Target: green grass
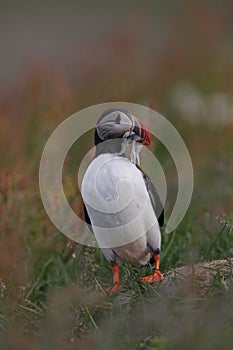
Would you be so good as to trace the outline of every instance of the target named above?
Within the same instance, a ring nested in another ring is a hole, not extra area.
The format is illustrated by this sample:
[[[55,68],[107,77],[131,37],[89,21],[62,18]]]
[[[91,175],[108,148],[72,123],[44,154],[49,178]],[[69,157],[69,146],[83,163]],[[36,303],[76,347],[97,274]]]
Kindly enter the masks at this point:
[[[2,180],[1,212],[3,216],[2,226],[4,230],[1,240],[2,254],[2,270],[3,276],[0,282],[0,334],[0,342],[4,348],[35,348],[63,348],[67,346],[71,348],[106,349],[204,349],[231,348],[233,335],[232,296],[233,288],[232,273],[226,286],[223,282],[217,268],[214,277],[210,282],[204,297],[196,294],[195,286],[188,288],[175,280],[167,285],[146,285],[141,282],[141,277],[153,271],[153,266],[137,268],[125,263],[120,265],[122,290],[106,298],[100,296],[101,290],[112,284],[112,270],[100,250],[86,247],[73,243],[56,230],[45,214],[39,195],[37,187],[30,181],[22,186],[22,178],[12,172],[2,173],[2,178],[8,179],[8,185]],[[165,272],[180,266],[218,259],[229,259],[233,253],[232,212],[225,216],[221,216],[225,211],[223,202],[229,201],[227,192],[222,193],[222,187],[216,186],[212,192],[208,187],[204,196],[203,191],[208,181],[214,183],[218,180],[211,164],[207,163],[205,167],[200,168],[195,164],[195,172],[201,174],[195,185],[193,198],[188,212],[180,225],[170,234],[162,233],[161,271]],[[76,198],[72,177],[67,173],[67,196],[72,206]],[[226,168],[221,180],[229,185],[232,180]],[[167,220],[173,198],[168,198],[165,212]],[[20,201],[23,198],[25,204],[22,208]],[[226,140],[222,151],[225,155]],[[228,165],[228,156],[224,160]]]

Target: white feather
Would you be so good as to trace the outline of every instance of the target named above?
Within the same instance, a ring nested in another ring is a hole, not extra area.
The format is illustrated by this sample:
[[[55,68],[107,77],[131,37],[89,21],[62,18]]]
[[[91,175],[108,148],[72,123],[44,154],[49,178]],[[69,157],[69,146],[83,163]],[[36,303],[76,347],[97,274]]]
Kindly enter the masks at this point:
[[[128,260],[135,264],[143,264],[148,262],[153,251],[160,247],[160,230],[143,178],[141,171],[125,157],[120,157],[115,154],[102,154],[93,160],[86,172],[82,184],[81,192],[91,221],[94,233],[100,248],[114,248],[121,260]]]

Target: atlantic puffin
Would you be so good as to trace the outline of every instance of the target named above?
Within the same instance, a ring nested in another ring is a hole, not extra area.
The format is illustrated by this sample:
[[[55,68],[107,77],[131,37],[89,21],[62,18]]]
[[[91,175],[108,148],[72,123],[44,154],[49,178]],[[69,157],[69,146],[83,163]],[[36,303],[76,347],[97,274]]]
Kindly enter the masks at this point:
[[[118,263],[126,261],[135,266],[143,266],[151,262],[155,262],[155,269],[153,274],[142,278],[143,282],[157,282],[164,278],[159,269],[160,260],[161,238],[160,228],[164,223],[164,208],[157,191],[150,178],[140,167],[138,154],[142,145],[149,146],[151,142],[148,130],[142,121],[127,110],[112,108],[105,111],[98,120],[94,132],[94,141],[96,148],[95,156],[86,170],[81,187],[85,220],[95,237],[99,246],[107,260],[111,264],[113,272],[113,286],[106,289],[105,293],[111,293],[121,288]],[[131,159],[126,156],[125,150],[127,145],[131,146]]]

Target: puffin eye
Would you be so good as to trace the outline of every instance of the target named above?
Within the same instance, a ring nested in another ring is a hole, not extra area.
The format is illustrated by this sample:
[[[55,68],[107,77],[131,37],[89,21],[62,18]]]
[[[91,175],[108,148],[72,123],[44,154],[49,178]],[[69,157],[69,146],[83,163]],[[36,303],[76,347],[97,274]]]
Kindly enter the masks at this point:
[[[119,113],[115,119],[115,122],[118,124],[120,124],[121,120],[121,117]]]

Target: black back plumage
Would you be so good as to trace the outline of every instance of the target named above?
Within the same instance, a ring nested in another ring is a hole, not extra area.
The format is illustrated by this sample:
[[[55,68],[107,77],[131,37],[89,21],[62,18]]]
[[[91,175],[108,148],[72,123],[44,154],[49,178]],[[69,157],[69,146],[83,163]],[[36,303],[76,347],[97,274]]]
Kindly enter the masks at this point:
[[[160,227],[162,227],[164,224],[164,208],[162,202],[156,189],[152,181],[148,175],[142,170],[140,169],[142,173],[145,184],[149,195],[154,212],[158,221]]]

